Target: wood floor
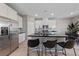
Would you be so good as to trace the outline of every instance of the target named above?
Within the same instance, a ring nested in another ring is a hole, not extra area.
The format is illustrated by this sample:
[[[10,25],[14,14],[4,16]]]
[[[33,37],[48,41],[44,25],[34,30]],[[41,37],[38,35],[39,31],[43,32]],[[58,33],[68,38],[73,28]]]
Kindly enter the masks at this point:
[[[24,41],[23,43],[19,45],[19,48],[14,51],[10,56],[27,56],[27,41]],[[66,49],[68,57],[69,56],[74,56],[74,53],[72,49]],[[37,52],[36,51],[31,49],[30,52],[30,56],[37,56]],[[76,53],[78,57],[79,55],[79,46],[75,45]],[[64,56],[61,51],[58,51],[58,56]],[[48,50],[46,56],[51,56],[50,52]],[[52,51],[52,55],[54,55],[54,51]],[[42,55],[45,56],[45,54]]]

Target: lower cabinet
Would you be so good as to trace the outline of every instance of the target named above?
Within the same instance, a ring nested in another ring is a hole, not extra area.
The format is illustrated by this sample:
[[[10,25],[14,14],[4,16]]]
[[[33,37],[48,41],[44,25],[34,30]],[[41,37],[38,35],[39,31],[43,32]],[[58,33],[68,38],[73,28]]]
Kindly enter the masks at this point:
[[[0,37],[0,56],[6,56],[13,52],[19,45],[18,39],[18,35],[14,34],[16,35],[7,36],[9,35],[1,36]]]
[[[1,36],[0,39],[0,56],[3,56],[11,54],[10,53],[10,41],[9,36],[5,35],[7,36]]]
[[[10,51],[12,52],[17,48],[19,47],[19,36],[16,34],[11,34],[10,36],[11,46],[11,50]]]

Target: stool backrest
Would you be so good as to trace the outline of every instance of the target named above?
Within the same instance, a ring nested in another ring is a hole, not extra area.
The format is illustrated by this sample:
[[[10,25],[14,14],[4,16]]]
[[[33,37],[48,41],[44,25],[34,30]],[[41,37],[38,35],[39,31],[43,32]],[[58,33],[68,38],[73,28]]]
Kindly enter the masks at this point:
[[[70,49],[74,47],[75,41],[74,40],[70,40],[68,41],[67,41],[64,47]]]
[[[28,46],[31,47],[35,47],[39,45],[39,39],[31,40],[33,39],[29,40],[28,41]]]
[[[52,48],[57,44],[57,40],[53,40],[55,41],[47,41],[43,43],[45,47]]]

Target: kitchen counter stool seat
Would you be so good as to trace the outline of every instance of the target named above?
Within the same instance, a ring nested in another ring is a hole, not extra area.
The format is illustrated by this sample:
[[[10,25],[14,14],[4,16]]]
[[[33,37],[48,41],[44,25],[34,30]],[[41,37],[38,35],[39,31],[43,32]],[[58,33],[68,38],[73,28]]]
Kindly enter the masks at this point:
[[[63,48],[62,51],[62,52],[66,57],[67,53],[66,55],[66,51],[65,49],[73,49],[75,55],[76,57],[76,52],[74,47],[75,43],[75,40],[70,40],[66,42],[62,42],[56,43]],[[65,52],[65,53],[63,53],[63,49]]]
[[[46,54],[46,49],[47,47],[50,51],[50,54],[52,54],[51,49],[55,47],[55,55],[58,55],[56,54],[57,50],[56,45],[57,44],[57,40],[49,41],[48,40],[45,42],[43,42],[43,44],[45,48],[45,56]]]
[[[29,48],[33,48],[37,49],[37,51],[38,57],[40,55],[40,51],[38,51],[39,47],[39,42],[40,44],[39,39],[33,39],[35,40],[32,39],[30,40],[28,40],[28,45],[27,54],[29,57]]]

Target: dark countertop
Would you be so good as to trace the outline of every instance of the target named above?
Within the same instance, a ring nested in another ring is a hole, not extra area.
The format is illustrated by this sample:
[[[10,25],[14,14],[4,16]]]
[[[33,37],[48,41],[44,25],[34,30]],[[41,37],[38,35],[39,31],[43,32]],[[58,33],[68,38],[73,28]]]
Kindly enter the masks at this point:
[[[26,32],[21,32],[18,34],[22,34]]]
[[[28,35],[28,37],[67,37],[67,35],[49,35],[45,36],[41,35]]]

